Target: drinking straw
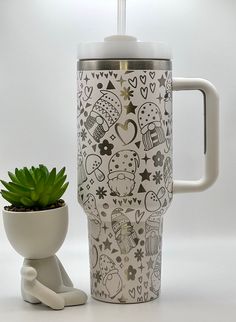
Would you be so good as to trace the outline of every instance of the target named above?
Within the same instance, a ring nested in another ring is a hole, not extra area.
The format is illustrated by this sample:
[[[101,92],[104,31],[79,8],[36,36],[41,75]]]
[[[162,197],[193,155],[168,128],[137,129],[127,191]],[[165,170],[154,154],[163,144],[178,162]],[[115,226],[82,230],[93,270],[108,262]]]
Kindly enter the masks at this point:
[[[126,33],[126,0],[117,0],[117,34],[120,35],[125,35]]]

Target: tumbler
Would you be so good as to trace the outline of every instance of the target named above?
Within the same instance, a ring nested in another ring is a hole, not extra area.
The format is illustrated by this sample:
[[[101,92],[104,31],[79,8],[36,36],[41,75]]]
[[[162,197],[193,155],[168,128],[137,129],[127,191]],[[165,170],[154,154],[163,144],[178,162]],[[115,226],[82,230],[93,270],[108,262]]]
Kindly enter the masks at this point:
[[[173,193],[202,191],[212,185],[218,173],[218,95],[213,85],[204,79],[172,78],[172,66],[170,49],[163,43],[151,43],[139,42],[136,38],[129,36],[110,36],[104,42],[83,44],[79,47],[78,74],[78,199],[88,218],[91,294],[93,298],[110,303],[134,303],[145,302],[158,298],[160,291],[161,279],[162,237],[163,217],[171,202]],[[203,93],[205,171],[202,178],[196,181],[173,181],[172,134],[172,92],[181,90],[199,90]]]

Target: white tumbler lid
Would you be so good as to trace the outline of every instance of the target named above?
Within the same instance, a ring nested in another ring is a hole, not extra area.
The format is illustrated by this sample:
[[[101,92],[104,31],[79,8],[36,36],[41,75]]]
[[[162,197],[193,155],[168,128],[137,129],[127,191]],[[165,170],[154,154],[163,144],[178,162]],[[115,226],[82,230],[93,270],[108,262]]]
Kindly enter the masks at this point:
[[[171,60],[172,56],[170,48],[166,43],[160,42],[144,42],[138,41],[135,37],[126,35],[113,35],[105,38],[103,42],[91,42],[81,43],[78,48],[78,59],[156,59]]]

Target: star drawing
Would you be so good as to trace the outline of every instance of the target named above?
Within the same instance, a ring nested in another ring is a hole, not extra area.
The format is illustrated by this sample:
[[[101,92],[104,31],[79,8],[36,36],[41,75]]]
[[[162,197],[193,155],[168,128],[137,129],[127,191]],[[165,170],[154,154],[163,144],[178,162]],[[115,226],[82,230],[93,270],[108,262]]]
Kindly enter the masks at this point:
[[[102,243],[104,244],[104,248],[105,250],[108,249],[110,250],[111,248],[111,244],[113,243],[109,242],[108,238]]]
[[[159,84],[160,82],[160,87],[163,87],[161,86],[165,87],[165,84],[166,80],[163,76],[163,74],[159,80],[158,78]]]
[[[136,111],[137,106],[133,105],[134,104],[130,101],[128,105],[125,106],[126,110],[126,114],[132,113],[135,114],[135,109]]]
[[[142,178],[142,182],[145,181],[145,180],[150,181],[150,178],[151,172],[148,172],[146,168],[142,173],[139,173]]]

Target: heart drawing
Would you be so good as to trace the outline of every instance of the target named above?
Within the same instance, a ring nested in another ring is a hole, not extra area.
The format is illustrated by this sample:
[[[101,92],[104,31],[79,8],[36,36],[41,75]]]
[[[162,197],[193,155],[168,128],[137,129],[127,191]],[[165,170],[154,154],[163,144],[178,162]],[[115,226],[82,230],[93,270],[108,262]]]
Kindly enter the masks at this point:
[[[140,92],[143,98],[146,99],[148,94],[148,87],[141,87],[140,90]]]
[[[127,145],[134,141],[137,135],[137,130],[138,132],[137,126],[134,120],[130,119],[129,119],[125,121],[126,122],[122,124],[120,123],[116,123],[115,126],[115,130],[118,136],[125,146],[126,145]]]
[[[150,89],[152,93],[154,93],[156,88],[156,83],[150,83]]]
[[[91,98],[92,93],[93,91],[93,87],[92,86],[88,87],[90,86],[85,86],[84,92],[85,98],[82,99],[85,101],[86,101]]]
[[[136,88],[137,86],[137,77],[132,78],[134,79],[129,79],[128,82],[133,88]]]

